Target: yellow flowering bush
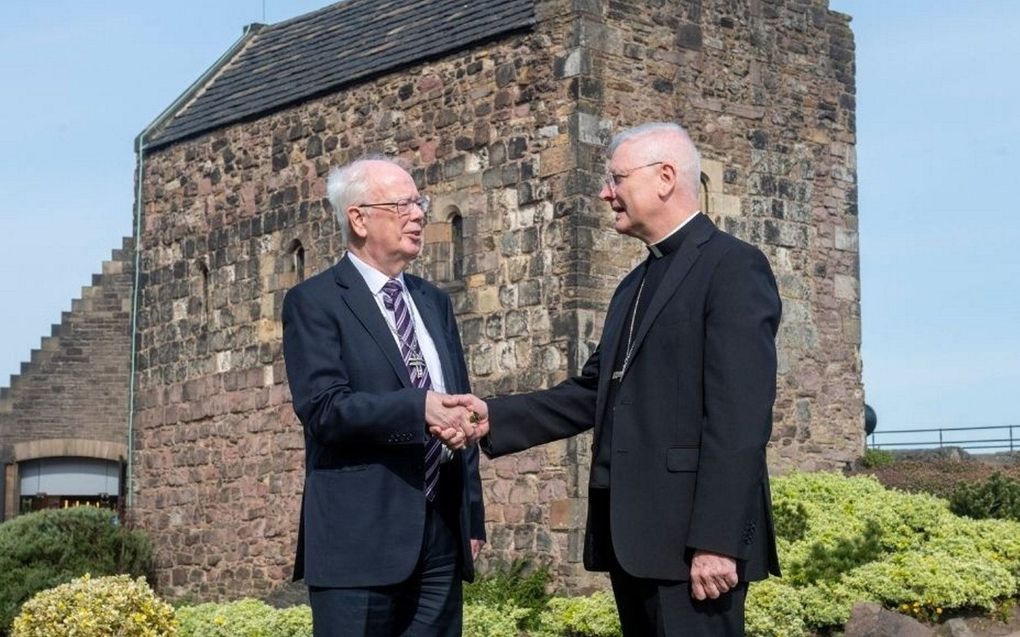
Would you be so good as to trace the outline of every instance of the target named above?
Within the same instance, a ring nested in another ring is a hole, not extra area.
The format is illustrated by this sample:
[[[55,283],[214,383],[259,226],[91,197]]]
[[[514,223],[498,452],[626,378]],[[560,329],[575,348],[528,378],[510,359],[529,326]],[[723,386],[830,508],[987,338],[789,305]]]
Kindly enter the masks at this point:
[[[115,635],[119,637],[175,637],[178,633],[173,607],[156,597],[143,578],[133,579],[126,575],[93,578],[88,574],[65,584],[40,592],[23,605],[20,613],[14,620],[12,637],[105,637]]]

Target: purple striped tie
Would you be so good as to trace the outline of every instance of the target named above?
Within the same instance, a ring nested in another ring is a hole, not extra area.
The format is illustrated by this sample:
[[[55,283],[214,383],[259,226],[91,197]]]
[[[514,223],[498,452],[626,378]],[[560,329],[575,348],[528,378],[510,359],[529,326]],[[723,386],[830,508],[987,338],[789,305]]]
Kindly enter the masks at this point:
[[[432,382],[416,336],[413,319],[402,294],[402,286],[399,280],[391,279],[382,287],[385,307],[393,313],[397,337],[400,342],[400,352],[404,363],[409,373],[412,384],[418,388],[428,390],[432,388]],[[438,482],[441,456],[441,441],[425,432],[425,495],[428,502],[435,498],[435,489]]]

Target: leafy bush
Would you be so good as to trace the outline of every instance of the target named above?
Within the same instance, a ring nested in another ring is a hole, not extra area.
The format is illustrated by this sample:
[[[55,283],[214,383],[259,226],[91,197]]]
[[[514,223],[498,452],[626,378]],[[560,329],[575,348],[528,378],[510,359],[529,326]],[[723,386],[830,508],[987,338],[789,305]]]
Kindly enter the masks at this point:
[[[588,597],[554,598],[549,600],[547,609],[540,614],[540,625],[535,634],[545,637],[620,637],[621,628],[613,594],[606,592],[597,592]]]
[[[861,459],[861,465],[866,468],[876,468],[888,466],[895,462],[895,456],[891,451],[879,449],[867,449]]]
[[[803,618],[804,610],[798,591],[780,580],[774,578],[753,584],[749,588],[745,611],[745,634],[763,637],[791,637],[803,635],[806,631]]]
[[[81,637],[172,637],[178,634],[173,608],[156,597],[143,578],[133,580],[127,575],[102,577],[94,579],[86,575],[70,582],[39,593],[23,605],[21,613],[15,618],[12,637],[65,637],[72,634]]]
[[[949,499],[960,484],[974,484],[985,480],[998,471],[1006,476],[1020,481],[1020,465],[998,467],[970,458],[955,459],[951,458],[902,459],[898,457],[892,464],[873,468],[861,468],[859,472],[874,475],[884,486],[911,492],[923,492]]]
[[[177,609],[181,637],[234,637],[240,635],[247,637],[312,637],[312,621],[310,608],[305,605],[279,610],[272,607],[259,600],[246,598],[232,602],[220,604],[208,603],[191,606],[184,606]]]
[[[526,618],[532,614],[532,610],[518,607],[512,603],[507,603],[496,606],[482,603],[465,603],[463,611],[464,630],[462,634],[466,637],[517,637],[521,632],[519,625]]]
[[[87,573],[97,576],[120,574],[145,575],[149,569],[151,551],[146,537],[140,532],[127,530],[113,522],[113,512],[89,507],[76,507],[67,509],[41,511],[20,516],[0,524],[0,630],[9,626],[20,605],[36,593],[70,581]]]
[[[476,581],[464,586],[464,605],[482,605],[495,609],[506,607],[509,613],[518,615],[517,625],[520,630],[532,629],[537,625],[539,614],[545,607],[550,598],[548,590],[552,579],[549,567],[540,565],[534,565],[526,560],[516,560],[510,564],[499,564],[490,571],[479,576]],[[523,614],[512,612],[524,610]]]
[[[950,507],[955,514],[977,519],[993,518],[998,519],[1020,520],[1020,481],[1006,477],[997,472],[981,483],[960,485],[950,497]]]
[[[773,499],[780,518],[799,519],[803,533],[779,532],[778,543],[784,578],[751,585],[747,610],[747,635],[773,637],[804,634],[806,630],[836,626],[845,622],[855,601],[874,601],[930,621],[939,617],[945,609],[979,608],[993,611],[999,600],[1016,595],[1020,573],[1020,523],[1000,520],[971,520],[953,515],[946,501],[926,494],[909,494],[885,489],[872,477],[846,478],[836,473],[792,474],[773,481]]]

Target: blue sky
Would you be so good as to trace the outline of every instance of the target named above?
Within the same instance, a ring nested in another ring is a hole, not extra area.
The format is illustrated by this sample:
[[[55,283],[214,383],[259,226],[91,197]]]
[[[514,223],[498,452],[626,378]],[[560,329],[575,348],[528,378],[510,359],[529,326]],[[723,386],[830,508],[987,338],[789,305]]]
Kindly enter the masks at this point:
[[[832,8],[852,15],[857,47],[857,95],[864,378],[867,400],[879,413],[880,429],[1020,424],[1020,293],[1020,227],[1015,200],[1020,168],[1020,83],[1018,79],[1020,4],[1011,0],[831,0]],[[135,136],[235,41],[249,22],[276,22],[323,6],[326,0],[181,0],[171,3],[123,1],[6,0],[0,4],[0,71],[5,94],[0,103],[0,268],[0,386],[19,366],[109,255],[131,231]]]

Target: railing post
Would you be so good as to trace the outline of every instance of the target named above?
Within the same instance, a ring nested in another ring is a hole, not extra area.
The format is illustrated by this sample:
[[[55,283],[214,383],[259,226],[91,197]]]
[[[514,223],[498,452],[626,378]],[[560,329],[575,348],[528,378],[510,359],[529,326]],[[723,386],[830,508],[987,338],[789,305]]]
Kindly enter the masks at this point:
[[[941,428],[937,431],[939,431],[939,449],[943,448],[943,432]]]

